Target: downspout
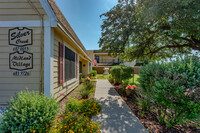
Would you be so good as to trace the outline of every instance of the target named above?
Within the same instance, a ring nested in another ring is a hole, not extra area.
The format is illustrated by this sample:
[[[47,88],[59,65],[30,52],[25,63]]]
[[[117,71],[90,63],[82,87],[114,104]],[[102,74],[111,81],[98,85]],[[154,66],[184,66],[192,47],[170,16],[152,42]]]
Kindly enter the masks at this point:
[[[31,0],[27,0],[27,1],[31,7],[36,11],[34,12],[38,12],[37,13],[40,18],[41,24],[40,26],[41,30],[41,36],[40,40],[41,38],[40,44],[41,42],[40,46],[41,44],[41,52],[40,50],[41,55],[40,68],[41,72],[40,70],[40,87],[39,91],[40,95],[42,93],[44,93],[44,82],[43,84],[44,79],[43,74],[44,70],[43,65],[43,51],[44,47],[43,49],[44,45],[43,47],[44,37],[43,39],[44,35],[44,22],[43,17],[44,15],[39,12],[39,11],[32,2]]]

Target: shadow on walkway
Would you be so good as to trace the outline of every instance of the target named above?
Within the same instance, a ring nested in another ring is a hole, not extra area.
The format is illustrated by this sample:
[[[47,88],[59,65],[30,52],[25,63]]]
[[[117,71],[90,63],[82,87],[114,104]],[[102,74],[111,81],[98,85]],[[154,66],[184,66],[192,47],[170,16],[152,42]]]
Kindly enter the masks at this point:
[[[92,119],[94,120],[101,123],[102,127],[101,128],[102,133],[146,133],[147,131],[142,124],[132,112],[125,102],[122,99],[117,92],[116,92],[114,88],[109,85],[110,84],[107,80],[101,81],[103,80],[98,80],[97,82],[97,86],[96,90],[95,95],[96,100],[103,106],[103,109],[101,113],[97,116]]]

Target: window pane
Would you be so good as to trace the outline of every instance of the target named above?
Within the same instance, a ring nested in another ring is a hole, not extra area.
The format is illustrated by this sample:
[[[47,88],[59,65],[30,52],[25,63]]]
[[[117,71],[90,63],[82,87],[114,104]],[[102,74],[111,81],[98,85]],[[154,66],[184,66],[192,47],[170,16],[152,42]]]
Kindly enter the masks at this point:
[[[75,53],[71,50],[69,48],[65,47],[65,80],[71,80],[69,79],[75,78]]]
[[[79,73],[82,73],[82,63],[83,62],[79,61]]]

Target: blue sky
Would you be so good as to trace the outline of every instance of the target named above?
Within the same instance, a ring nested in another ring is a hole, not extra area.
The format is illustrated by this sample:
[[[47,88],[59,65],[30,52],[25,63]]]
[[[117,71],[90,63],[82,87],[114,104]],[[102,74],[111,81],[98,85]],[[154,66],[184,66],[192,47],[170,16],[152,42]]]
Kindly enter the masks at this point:
[[[99,49],[98,41],[101,36],[101,28],[102,20],[99,16],[104,13],[108,11],[115,5],[116,5],[118,0],[55,0],[60,9],[65,16],[68,21],[79,38],[87,50]]]

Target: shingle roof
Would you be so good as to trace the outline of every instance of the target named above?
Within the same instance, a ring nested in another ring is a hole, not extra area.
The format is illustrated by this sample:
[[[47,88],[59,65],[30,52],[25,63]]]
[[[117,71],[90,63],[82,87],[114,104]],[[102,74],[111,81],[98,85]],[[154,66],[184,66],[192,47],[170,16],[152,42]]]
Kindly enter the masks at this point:
[[[54,0],[48,0],[48,1],[56,16],[59,22],[63,25],[66,30],[76,42],[84,51],[87,55],[87,51],[83,45],[74,31],[66,19],[61,11],[57,5]]]

